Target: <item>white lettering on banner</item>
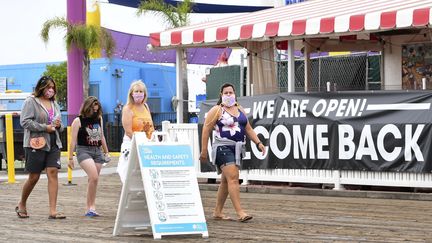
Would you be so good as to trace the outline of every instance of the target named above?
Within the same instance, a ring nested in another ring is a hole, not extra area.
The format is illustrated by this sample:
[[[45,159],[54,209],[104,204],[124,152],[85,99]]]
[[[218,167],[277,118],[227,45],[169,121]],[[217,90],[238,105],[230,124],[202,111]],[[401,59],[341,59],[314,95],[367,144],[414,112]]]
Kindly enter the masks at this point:
[[[277,158],[282,159],[286,158],[290,153],[291,147],[291,135],[286,126],[281,125],[277,125],[273,130],[270,136],[269,145],[273,153]],[[277,144],[277,138],[279,134],[285,137],[285,146],[282,151],[279,148]],[[259,133],[256,129],[255,132]]]
[[[385,148],[384,143],[384,139],[386,135],[391,133],[395,139],[400,139],[403,137],[397,127],[393,124],[387,124],[382,128],[378,134],[377,139],[377,145],[379,153],[380,153],[384,160],[388,161],[392,161],[396,159],[401,152],[402,147],[395,147],[392,152],[388,152]]]
[[[266,118],[273,118],[274,114],[274,100],[271,100],[267,101],[253,102],[253,117],[254,119],[259,118],[264,118],[264,112],[267,111],[266,116]]]
[[[285,118],[292,117],[306,117],[306,111],[309,100],[291,100],[288,104],[288,100],[284,100],[279,111],[278,118],[287,117]],[[271,100],[267,101],[261,101],[253,103],[253,119],[270,118],[274,118],[275,107],[274,109],[275,104],[275,100]]]
[[[378,157],[375,148],[372,136],[371,128],[370,125],[365,125],[363,128],[360,136],[358,149],[356,153],[356,160],[360,160],[363,156],[368,155],[370,156],[372,160],[378,160]]]
[[[324,124],[308,125],[304,126],[304,134],[302,131],[302,125],[293,125],[292,134],[285,125],[279,125],[275,126],[270,134],[264,126],[258,126],[254,129],[257,134],[260,134],[269,141],[267,152],[264,157],[255,145],[251,144],[252,152],[257,159],[264,159],[270,150],[278,159],[285,159],[292,153],[293,159],[329,159],[330,156],[331,146],[338,146],[338,153],[336,159],[345,160],[349,160],[355,158],[355,160],[361,160],[364,156],[368,156],[371,160],[375,161],[379,160],[378,154],[386,161],[392,161],[398,158],[402,152],[402,147],[396,146],[392,149],[386,148],[385,143],[391,144],[388,140],[404,140],[405,145],[404,150],[404,157],[405,161],[412,161],[414,155],[417,161],[424,161],[424,157],[419,145],[419,138],[425,126],[424,124],[418,125],[413,133],[413,124],[405,124],[404,128],[405,132],[403,137],[401,132],[397,126],[393,124],[386,124],[379,130],[375,141],[372,132],[371,125],[366,125],[362,128],[357,147],[354,141],[355,135],[354,129],[351,125],[345,124],[339,124],[337,128],[338,144],[329,144],[328,129],[328,125]],[[282,146],[277,142],[280,135],[286,141]],[[244,159],[250,159],[249,151]],[[324,147],[328,147],[327,151]]]
[[[259,151],[256,145],[257,144],[251,143],[251,147],[252,151],[256,157],[256,158],[261,160],[265,158],[267,156],[268,152],[268,148],[266,146],[266,152],[263,156],[262,152]],[[265,140],[266,138],[266,141],[269,137],[269,132],[262,126],[258,126],[254,128],[254,131],[258,134],[262,134]],[[250,157],[250,152],[249,154],[249,159]]]
[[[406,161],[411,161],[412,157],[411,152],[411,148],[413,150],[418,161],[424,161],[423,155],[421,151],[417,142],[423,129],[425,125],[423,124],[418,125],[415,132],[413,136],[411,138],[412,130],[412,125],[408,124],[405,129],[405,134],[406,138],[405,139],[405,151],[404,155]]]
[[[339,150],[338,148],[339,154],[339,159],[347,160],[350,159],[354,156],[355,150],[355,145],[353,141],[354,137],[354,130],[352,126],[350,125],[342,124],[338,126],[338,132]],[[348,150],[345,150],[345,147],[348,147]]]
[[[317,141],[317,156],[318,158],[329,159],[329,151],[327,150],[328,151],[323,150],[323,147],[329,145],[328,138],[329,137],[323,137],[323,134],[328,132],[328,126],[326,125],[317,125],[316,131]]]
[[[309,158],[311,159],[315,159],[315,155],[313,143],[313,137],[314,133],[313,131],[314,125],[307,125],[306,128],[304,136],[302,136],[301,129],[300,125],[293,125],[293,143],[294,147],[293,150],[293,155],[295,159],[299,159],[299,149],[301,150],[302,158],[305,159],[307,158],[307,152],[309,147]]]
[[[377,152],[374,143],[370,125],[365,125],[362,130],[359,141],[357,152],[353,151],[355,150],[355,145],[353,141],[354,135],[354,129],[349,125],[344,124],[338,126],[339,148],[339,159],[343,159],[347,160],[352,158],[355,152],[355,160],[359,160],[364,156],[370,156],[372,160],[378,161]],[[405,124],[405,149],[404,153],[405,161],[412,161],[412,152],[413,150],[417,161],[424,161],[423,155],[418,144],[418,140],[425,124],[418,125],[413,135],[412,132],[412,124]],[[391,161],[397,158],[401,152],[402,148],[396,146],[392,152],[387,152],[384,147],[384,137],[389,133],[393,134],[394,139],[403,139],[398,127],[392,124],[388,124],[379,130],[377,141],[378,153],[387,161]],[[348,150],[344,149],[348,146]]]
[[[328,100],[324,99],[319,99],[314,105],[312,109],[312,114],[316,117],[324,116],[328,116],[334,113],[334,116],[337,117],[360,116],[365,108],[366,103],[368,99],[339,99],[341,100],[333,99]]]

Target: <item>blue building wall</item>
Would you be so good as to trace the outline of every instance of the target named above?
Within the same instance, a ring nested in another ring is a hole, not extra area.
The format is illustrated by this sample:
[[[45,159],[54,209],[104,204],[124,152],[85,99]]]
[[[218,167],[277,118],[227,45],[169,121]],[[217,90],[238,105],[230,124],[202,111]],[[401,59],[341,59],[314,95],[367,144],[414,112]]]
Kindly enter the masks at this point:
[[[91,61],[90,72],[90,84],[91,88],[90,95],[95,95],[100,99],[105,114],[112,114],[118,103],[126,104],[128,90],[132,81],[139,79],[143,80],[148,89],[149,97],[149,104],[153,113],[160,113],[173,112],[171,105],[171,99],[175,94],[175,67],[166,66],[128,61],[119,59],[111,59],[102,58]],[[7,77],[7,89],[21,90],[24,92],[32,92],[37,81],[46,69],[46,65],[51,64],[59,64],[57,63],[40,63],[36,64],[28,64],[6,65],[0,66],[0,77]]]

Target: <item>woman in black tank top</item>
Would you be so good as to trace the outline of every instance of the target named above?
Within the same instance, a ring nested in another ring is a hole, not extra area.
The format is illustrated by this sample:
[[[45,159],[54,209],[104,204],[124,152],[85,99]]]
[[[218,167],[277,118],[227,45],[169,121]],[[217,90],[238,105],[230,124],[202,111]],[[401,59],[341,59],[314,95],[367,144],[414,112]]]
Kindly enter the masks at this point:
[[[103,129],[102,111],[101,106],[96,97],[90,95],[84,102],[81,107],[79,116],[75,118],[71,126],[71,142],[69,154],[69,160],[68,164],[70,168],[74,168],[73,152],[76,147],[77,159],[80,166],[87,174],[88,179],[86,211],[85,216],[91,217],[100,216],[96,211],[95,200],[98,180],[102,165],[106,162],[108,151],[107,143],[104,136]]]

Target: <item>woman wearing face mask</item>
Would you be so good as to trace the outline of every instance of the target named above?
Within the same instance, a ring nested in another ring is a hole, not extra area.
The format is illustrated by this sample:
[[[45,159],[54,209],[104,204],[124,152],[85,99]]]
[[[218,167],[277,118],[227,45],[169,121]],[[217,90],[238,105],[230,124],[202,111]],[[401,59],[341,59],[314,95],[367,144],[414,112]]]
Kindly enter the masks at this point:
[[[90,217],[101,216],[96,210],[95,201],[99,175],[101,170],[102,164],[105,163],[105,159],[109,152],[104,135],[103,129],[102,108],[100,103],[96,97],[92,96],[85,99],[81,107],[79,116],[75,118],[71,125],[71,141],[69,153],[68,165],[72,170],[74,167],[73,153],[76,147],[77,160],[80,166],[86,173],[88,177],[87,196],[86,211],[85,216]]]
[[[120,155],[117,171],[119,173],[121,181],[124,183],[126,175],[128,162],[128,157],[131,145],[132,136],[134,132],[145,132],[148,139],[150,139],[154,129],[151,113],[149,107],[146,102],[148,97],[147,92],[146,86],[140,79],[131,83],[130,88],[128,92],[127,103],[123,108],[122,115],[122,123],[124,130],[125,134],[123,138],[123,142],[121,146],[121,157]]]
[[[213,214],[214,220],[232,220],[227,216],[223,214],[223,208],[228,195],[229,195],[237,215],[238,222],[246,222],[252,219],[252,216],[247,214],[242,208],[240,202],[239,175],[239,169],[244,148],[245,140],[246,136],[253,142],[264,155],[266,148],[260,140],[249,123],[245,112],[238,104],[236,99],[234,85],[226,83],[221,86],[219,100],[215,106],[210,109],[205,119],[202,133],[202,137],[200,161],[204,162],[208,161],[208,151],[207,147],[210,132],[214,127],[215,137],[212,147],[212,160],[217,169],[219,175],[221,173],[221,182],[217,194],[217,199]]]
[[[56,85],[53,79],[47,76],[43,76],[38,81],[32,95],[25,100],[20,117],[20,121],[21,125],[24,129],[24,134],[23,145],[25,153],[25,168],[29,173],[28,178],[23,186],[21,199],[15,209],[16,213],[19,218],[28,218],[27,207],[27,200],[38,180],[42,171],[46,170],[48,181],[49,207],[49,219],[62,219],[66,218],[63,214],[57,211],[56,207],[57,203],[58,185],[58,171],[61,167],[60,160],[60,152],[62,145],[59,134],[63,131],[63,126],[60,119],[61,115],[59,106],[55,100],[56,89]]]

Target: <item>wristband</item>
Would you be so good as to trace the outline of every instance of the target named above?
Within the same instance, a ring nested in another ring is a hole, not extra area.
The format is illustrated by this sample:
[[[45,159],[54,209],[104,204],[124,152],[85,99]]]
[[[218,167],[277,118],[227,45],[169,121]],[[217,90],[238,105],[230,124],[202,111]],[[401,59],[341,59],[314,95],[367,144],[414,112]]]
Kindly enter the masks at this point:
[[[260,145],[258,144],[262,144],[261,140],[260,142],[255,145],[258,146]]]

